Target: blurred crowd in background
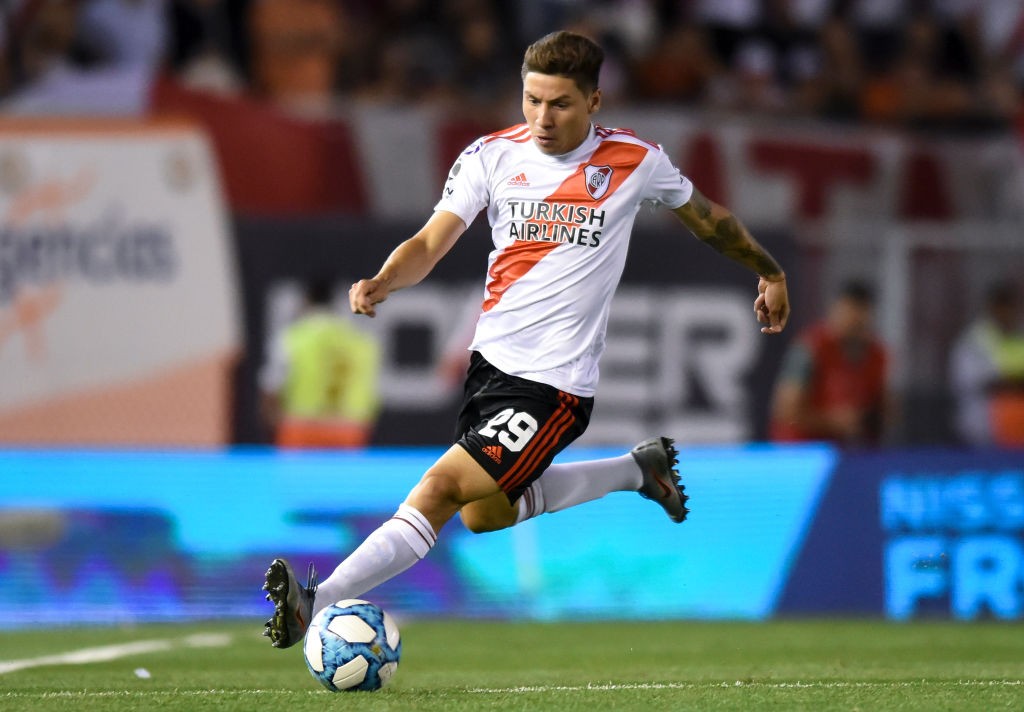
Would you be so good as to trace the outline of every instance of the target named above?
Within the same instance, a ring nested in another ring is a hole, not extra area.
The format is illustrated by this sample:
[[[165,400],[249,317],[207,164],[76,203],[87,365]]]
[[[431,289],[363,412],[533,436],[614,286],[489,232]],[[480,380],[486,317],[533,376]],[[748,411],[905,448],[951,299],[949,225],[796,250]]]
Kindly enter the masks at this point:
[[[525,45],[550,30],[569,27],[599,39],[608,53],[601,84],[608,98],[693,106],[710,111],[760,113],[955,131],[980,131],[1004,129],[1018,114],[1024,82],[1024,4],[1018,0],[525,0],[514,2],[491,0],[7,0],[1,4],[0,107],[10,113],[133,112],[145,108],[146,87],[161,75],[213,91],[257,96],[305,112],[331,111],[349,101],[429,104],[454,109],[504,110],[518,102],[519,65]]]
[[[781,365],[771,407],[771,437],[877,444],[896,421],[921,425],[903,439],[952,440],[975,444],[1024,440],[1024,335],[1022,317],[1019,130],[1024,128],[1024,0],[344,0],[0,0],[0,114],[7,116],[138,116],[179,111],[198,118],[214,142],[230,211],[255,219],[234,226],[253,256],[270,243],[258,240],[259,216],[286,216],[294,220],[290,233],[276,223],[268,232],[308,236],[310,216],[357,215],[379,229],[384,219],[408,218],[404,205],[433,206],[432,160],[448,171],[450,157],[485,130],[510,124],[520,112],[520,63],[527,44],[562,27],[597,38],[607,53],[600,84],[610,108],[660,109],[672,127],[682,113],[701,117],[703,125],[757,125],[764,116],[790,119],[780,143],[739,155],[724,136],[692,135],[674,148],[713,198],[727,184],[745,200],[744,219],[757,226],[810,224],[790,236],[797,273],[804,272],[796,343]],[[255,388],[257,361],[266,373],[261,400],[237,407],[239,414],[260,411],[286,441],[289,401],[313,401],[312,391],[285,389],[285,359],[263,359],[263,282],[252,282],[257,269],[239,260],[252,292],[244,382]],[[364,443],[380,410],[375,394],[361,394],[354,409],[332,390],[332,402],[348,409],[344,438]],[[864,275],[871,286],[833,304],[826,284]],[[821,145],[797,146],[792,139],[812,124],[837,127]],[[893,224],[900,219],[949,232],[914,242]],[[322,309],[287,338],[304,342],[307,327],[340,341],[322,322]],[[900,129],[905,142],[880,141],[873,127]],[[379,361],[368,347],[341,370]],[[235,426],[236,438],[249,439],[255,430],[247,420]],[[872,325],[874,289],[884,324]],[[394,138],[398,123],[418,128],[429,127]],[[958,144],[929,155],[923,145]],[[841,238],[845,218],[857,239]],[[905,397],[903,409],[894,407],[893,389]],[[838,145],[856,132],[858,145]]]

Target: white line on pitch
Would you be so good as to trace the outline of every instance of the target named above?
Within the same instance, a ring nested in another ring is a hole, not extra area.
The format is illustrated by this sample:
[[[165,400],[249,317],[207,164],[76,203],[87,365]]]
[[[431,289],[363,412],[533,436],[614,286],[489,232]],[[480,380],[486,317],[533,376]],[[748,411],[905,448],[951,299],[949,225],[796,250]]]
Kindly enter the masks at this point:
[[[144,699],[158,697],[212,697],[223,696],[236,697],[246,695],[257,696],[280,693],[284,690],[277,689],[218,689],[190,690],[175,689],[171,690],[150,690],[58,691],[30,692],[22,691],[0,692],[0,700],[7,699],[82,699],[105,698]],[[319,687],[309,690],[287,690],[288,695],[315,695],[322,698],[324,691]]]
[[[25,669],[48,666],[63,665],[75,665],[109,661],[135,655],[165,651],[179,646],[190,647],[225,647],[231,640],[230,636],[225,634],[197,634],[178,640],[163,639],[145,640],[128,643],[87,648],[64,653],[10,661],[0,661],[0,675]]]
[[[896,688],[925,686],[931,684],[950,684],[966,687],[1009,687],[1024,686],[1024,680],[959,680],[955,681],[935,680],[922,680],[918,681],[876,681],[792,682],[745,682],[741,681],[714,683],[611,683],[568,686],[549,685],[527,686],[507,688],[470,688],[467,692],[485,694],[512,694],[558,692],[653,690],[726,688],[733,687],[747,687],[765,689],[801,689],[805,688],[824,689],[853,688]]]

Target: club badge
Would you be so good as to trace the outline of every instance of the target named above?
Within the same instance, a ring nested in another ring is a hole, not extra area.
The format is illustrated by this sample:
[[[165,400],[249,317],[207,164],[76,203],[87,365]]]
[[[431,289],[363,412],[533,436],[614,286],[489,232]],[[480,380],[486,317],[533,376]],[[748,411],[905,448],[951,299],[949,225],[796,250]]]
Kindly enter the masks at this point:
[[[613,170],[609,165],[599,166],[588,165],[584,167],[584,174],[586,189],[590,196],[595,200],[599,200],[605,195],[610,185]]]

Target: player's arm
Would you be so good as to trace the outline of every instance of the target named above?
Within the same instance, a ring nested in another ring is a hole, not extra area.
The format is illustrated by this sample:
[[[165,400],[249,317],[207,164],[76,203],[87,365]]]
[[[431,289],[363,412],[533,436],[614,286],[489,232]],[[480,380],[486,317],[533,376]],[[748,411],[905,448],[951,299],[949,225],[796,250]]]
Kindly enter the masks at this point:
[[[708,199],[694,187],[690,201],[672,211],[679,220],[699,239],[720,253],[759,275],[758,295],[755,301],[755,310],[759,322],[766,325],[760,331],[768,334],[781,332],[785,326],[789,316],[790,310],[784,272],[774,258],[753,237],[738,219],[726,208]]]
[[[416,234],[399,245],[387,259],[376,276],[356,282],[350,289],[350,305],[353,313],[375,316],[375,305],[384,301],[391,292],[417,284],[429,274],[437,263],[450,249],[466,229],[466,225],[460,217],[450,212],[438,210]]]

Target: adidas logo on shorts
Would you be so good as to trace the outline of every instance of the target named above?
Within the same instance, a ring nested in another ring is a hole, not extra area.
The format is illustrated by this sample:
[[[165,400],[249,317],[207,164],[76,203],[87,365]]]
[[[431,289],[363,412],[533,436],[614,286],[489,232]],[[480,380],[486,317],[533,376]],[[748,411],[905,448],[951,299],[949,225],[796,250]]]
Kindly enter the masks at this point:
[[[499,445],[489,445],[482,448],[482,452],[492,459],[496,463],[500,465],[503,452],[503,448]]]

